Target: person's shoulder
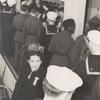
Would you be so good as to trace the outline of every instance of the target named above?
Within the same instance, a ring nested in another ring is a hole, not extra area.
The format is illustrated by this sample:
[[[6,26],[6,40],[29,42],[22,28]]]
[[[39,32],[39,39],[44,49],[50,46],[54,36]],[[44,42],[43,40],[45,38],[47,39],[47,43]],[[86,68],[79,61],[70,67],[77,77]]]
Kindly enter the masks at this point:
[[[45,66],[41,66],[41,68],[37,71],[39,76],[39,77],[44,78],[45,78],[47,70],[45,70],[47,69],[43,67]]]
[[[68,37],[70,36],[70,33],[66,30],[64,30],[59,33],[65,35]]]
[[[20,15],[20,13],[18,11],[14,17],[14,19],[18,18]]]
[[[77,37],[76,40],[76,41],[80,41],[84,40],[84,35],[81,35]]]
[[[58,41],[61,36],[61,32],[57,32],[57,33],[53,35],[52,40],[57,40],[58,38]]]
[[[63,32],[55,32],[57,33],[53,36],[58,36],[62,35]]]

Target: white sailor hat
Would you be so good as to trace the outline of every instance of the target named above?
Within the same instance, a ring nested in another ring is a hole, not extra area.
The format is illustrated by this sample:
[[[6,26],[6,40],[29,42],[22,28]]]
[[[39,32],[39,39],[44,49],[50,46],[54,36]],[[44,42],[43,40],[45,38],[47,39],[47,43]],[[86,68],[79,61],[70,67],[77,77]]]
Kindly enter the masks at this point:
[[[1,4],[2,3],[6,2],[6,0],[0,0]]]
[[[81,86],[82,86],[83,82],[82,80],[76,73],[69,69],[65,67],[62,67],[54,65],[50,65],[47,70],[46,78],[49,83],[56,88],[62,91],[64,91],[68,92],[73,91],[77,88]]]
[[[100,31],[96,30],[92,30],[88,32],[87,35],[87,36],[89,40],[90,41],[95,44],[98,45],[100,45]]]
[[[17,2],[16,0],[7,0],[8,6],[10,7],[14,6]]]
[[[30,2],[25,0],[26,1],[21,2],[21,6],[25,6],[23,5],[29,6],[30,4]]]
[[[47,19],[53,21],[55,21],[57,16],[57,13],[52,11],[49,11],[47,14]]]

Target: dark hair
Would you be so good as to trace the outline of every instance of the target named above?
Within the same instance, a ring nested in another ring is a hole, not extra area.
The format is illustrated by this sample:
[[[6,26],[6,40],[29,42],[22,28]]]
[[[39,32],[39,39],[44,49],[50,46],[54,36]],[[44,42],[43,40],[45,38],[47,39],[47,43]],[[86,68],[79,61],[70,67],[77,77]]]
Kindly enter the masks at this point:
[[[63,26],[65,30],[72,31],[68,29],[74,27],[75,29],[75,21],[72,19],[68,19],[64,21],[62,25]]]
[[[88,23],[89,23],[90,27],[90,28],[94,29],[98,29],[100,26],[100,19],[96,16],[95,16],[91,18]]]
[[[26,51],[26,52],[25,56],[27,60],[30,59],[30,56],[35,55],[39,56],[42,61],[43,61],[43,57],[44,58],[42,53],[41,52],[31,51]]]
[[[29,10],[28,8],[29,12],[33,11],[31,12],[38,12],[39,10],[37,6],[35,5],[33,4],[35,3],[33,3],[29,5]]]

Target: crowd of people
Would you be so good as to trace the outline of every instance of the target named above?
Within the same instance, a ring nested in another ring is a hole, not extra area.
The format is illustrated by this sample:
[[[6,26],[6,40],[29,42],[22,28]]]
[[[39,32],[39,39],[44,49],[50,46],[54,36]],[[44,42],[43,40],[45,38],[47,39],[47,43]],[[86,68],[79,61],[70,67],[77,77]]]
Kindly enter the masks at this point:
[[[68,100],[100,100],[100,86],[99,84],[100,80],[99,74],[100,75],[100,23],[100,18],[97,16],[92,17],[86,24],[84,29],[84,33],[80,36],[78,36],[76,40],[73,39],[73,35],[75,31],[76,25],[75,20],[71,18],[64,20],[63,19],[64,10],[63,7],[59,7],[59,4],[48,2],[43,2],[42,0],[24,1],[21,2],[21,9],[19,12],[15,12],[15,9],[14,9],[16,2],[13,3],[12,6],[6,1],[1,2],[2,8],[0,13],[5,14],[9,15],[9,18],[5,15],[7,20],[3,26],[0,23],[0,32],[2,33],[1,37],[3,38],[3,43],[6,39],[6,47],[2,46],[5,51],[10,55],[14,55],[14,59],[15,65],[14,67],[19,76],[19,78],[16,83],[14,91],[12,96],[12,100]],[[7,5],[10,9],[11,13],[5,13],[3,12]],[[13,46],[9,48],[8,42]],[[13,54],[10,54],[12,49],[14,50]],[[7,24],[8,19],[11,21]],[[0,17],[4,18],[4,15],[0,16]],[[3,33],[5,33],[5,39]],[[1,22],[4,23],[4,20]],[[6,6],[4,6],[5,4],[6,2]],[[7,36],[11,36],[10,38]],[[11,14],[13,17],[12,19]]]

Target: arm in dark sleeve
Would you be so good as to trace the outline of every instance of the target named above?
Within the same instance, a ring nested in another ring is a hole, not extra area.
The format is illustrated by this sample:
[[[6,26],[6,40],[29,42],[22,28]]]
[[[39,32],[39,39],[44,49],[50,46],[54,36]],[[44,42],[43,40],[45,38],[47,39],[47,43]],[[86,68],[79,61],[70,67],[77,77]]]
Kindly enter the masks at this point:
[[[15,25],[16,21],[16,16],[15,16],[12,23],[12,30],[14,34],[12,35],[15,36],[16,29]]]
[[[80,48],[80,43],[78,39],[76,39],[76,41],[74,45],[71,57],[71,61],[73,65],[77,65],[76,64],[80,56],[80,50],[79,52]]]
[[[39,29],[41,29],[40,31],[39,40],[38,38],[40,45],[45,47],[46,41],[46,31],[44,27],[43,26]]]
[[[23,43],[25,43],[25,41],[27,33],[27,18],[26,18],[24,23],[23,26]]]
[[[20,97],[21,90],[22,88],[21,89],[23,82],[20,80],[18,80],[15,85],[15,88],[13,93],[12,98],[11,100],[21,100],[19,99]]]
[[[54,52],[55,48],[56,35],[56,33],[52,38],[48,47],[48,51],[52,53]]]

